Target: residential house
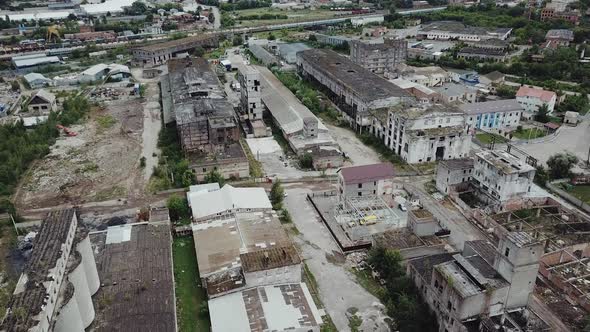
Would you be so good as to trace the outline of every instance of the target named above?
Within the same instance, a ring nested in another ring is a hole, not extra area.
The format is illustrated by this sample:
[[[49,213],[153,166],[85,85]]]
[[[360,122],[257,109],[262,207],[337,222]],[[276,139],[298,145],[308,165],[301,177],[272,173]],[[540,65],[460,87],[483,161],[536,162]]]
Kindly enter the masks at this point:
[[[532,118],[533,115],[538,112],[539,108],[544,105],[546,105],[549,113],[553,112],[557,99],[557,95],[555,92],[542,89],[543,88],[536,88],[525,86],[521,86],[516,94],[516,99],[519,104],[523,107],[526,113],[522,117],[528,118]]]
[[[33,95],[27,106],[28,111],[34,113],[43,115],[47,115],[51,112],[56,110],[57,108],[56,100],[56,96],[48,91],[41,88],[37,93]]]

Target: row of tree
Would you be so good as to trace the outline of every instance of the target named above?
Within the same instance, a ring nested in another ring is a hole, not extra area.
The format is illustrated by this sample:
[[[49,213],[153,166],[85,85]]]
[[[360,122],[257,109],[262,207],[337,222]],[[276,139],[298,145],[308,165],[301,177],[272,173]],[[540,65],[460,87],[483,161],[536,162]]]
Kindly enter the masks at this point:
[[[80,96],[67,98],[63,104],[63,111],[60,113],[51,113],[47,122],[39,125],[33,130],[28,130],[20,121],[15,124],[0,126],[0,197],[3,197],[0,206],[0,212],[4,211],[11,205],[7,203],[9,197],[14,191],[19,181],[32,162],[47,155],[59,134],[56,125],[61,124],[65,126],[71,125],[77,122],[85,116],[90,108],[88,100],[85,97]]]

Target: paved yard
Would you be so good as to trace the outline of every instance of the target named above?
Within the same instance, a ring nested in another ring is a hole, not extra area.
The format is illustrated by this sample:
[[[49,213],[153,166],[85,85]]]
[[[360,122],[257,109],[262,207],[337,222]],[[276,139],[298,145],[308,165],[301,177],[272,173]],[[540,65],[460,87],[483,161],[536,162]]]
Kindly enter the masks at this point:
[[[353,165],[366,165],[381,162],[378,154],[359,140],[351,130],[335,126],[325,123],[326,126],[330,131],[333,137],[350,160]]]
[[[329,261],[327,256],[331,256],[335,252],[339,252],[337,245],[313,208],[305,197],[307,189],[287,189],[288,196],[285,200],[285,204],[292,216],[293,221],[301,233],[295,240],[302,251],[302,255],[318,283],[320,297],[328,313],[339,331],[350,331],[346,311],[353,307],[358,309],[358,316],[364,317],[363,331],[388,331],[387,327],[383,320],[384,316],[380,311],[381,304],[378,299],[369,293],[355,281],[355,276],[342,266]]]
[[[575,127],[564,126],[555,138],[549,142],[517,145],[518,147],[534,157],[544,164],[545,164],[549,157],[557,153],[568,151],[577,155],[579,159],[584,161],[587,160],[589,148],[590,148],[590,120],[586,120]]]

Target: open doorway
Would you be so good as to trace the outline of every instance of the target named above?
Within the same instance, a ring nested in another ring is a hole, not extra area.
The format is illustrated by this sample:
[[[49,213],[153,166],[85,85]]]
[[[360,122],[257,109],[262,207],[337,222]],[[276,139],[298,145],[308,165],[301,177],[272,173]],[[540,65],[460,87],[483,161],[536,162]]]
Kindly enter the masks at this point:
[[[444,158],[445,147],[437,147],[435,156],[437,161],[439,160],[443,160]]]

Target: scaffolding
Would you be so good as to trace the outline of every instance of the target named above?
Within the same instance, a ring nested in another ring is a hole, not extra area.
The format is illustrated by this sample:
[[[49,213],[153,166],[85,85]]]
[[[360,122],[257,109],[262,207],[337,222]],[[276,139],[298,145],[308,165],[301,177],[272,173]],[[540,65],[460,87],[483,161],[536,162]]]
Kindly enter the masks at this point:
[[[369,196],[347,197],[343,202],[336,205],[334,216],[336,220],[352,240],[366,240],[371,238],[373,234],[380,233],[390,230],[402,228],[406,226],[406,221],[401,215],[391,208],[381,197],[374,195]]]

